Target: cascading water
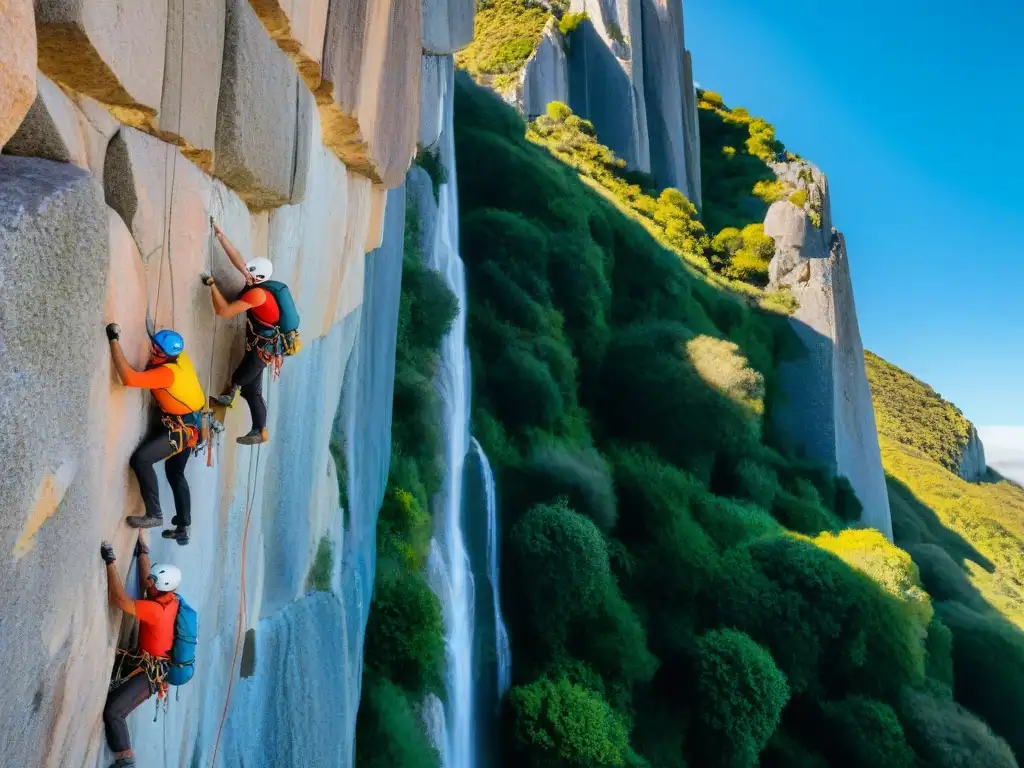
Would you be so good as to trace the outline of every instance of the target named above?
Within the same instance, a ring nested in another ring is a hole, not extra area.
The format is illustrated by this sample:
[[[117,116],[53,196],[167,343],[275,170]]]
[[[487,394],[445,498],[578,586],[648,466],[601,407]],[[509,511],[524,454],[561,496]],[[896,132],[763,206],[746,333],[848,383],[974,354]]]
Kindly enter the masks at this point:
[[[480,462],[487,517],[487,572],[492,592],[495,629],[495,656],[497,671],[497,690],[499,701],[511,686],[511,654],[508,636],[502,614],[499,593],[499,569],[497,503],[495,482],[493,473],[485,453],[475,438],[472,438],[472,446]]]
[[[466,293],[464,269],[459,253],[458,211],[453,126],[454,79],[450,69],[442,92],[444,119],[440,148],[440,160],[447,173],[447,181],[440,186],[435,240],[427,261],[429,266],[441,274],[458,300],[458,313],[448,334],[442,343],[440,368],[436,384],[441,399],[445,471],[441,490],[434,501],[435,534],[431,546],[429,569],[432,586],[442,603],[447,661],[446,682],[446,742],[442,751],[445,768],[474,768],[473,727],[473,674],[474,588],[472,572],[462,530],[463,469],[469,446],[469,416],[470,376],[465,334],[466,324]]]

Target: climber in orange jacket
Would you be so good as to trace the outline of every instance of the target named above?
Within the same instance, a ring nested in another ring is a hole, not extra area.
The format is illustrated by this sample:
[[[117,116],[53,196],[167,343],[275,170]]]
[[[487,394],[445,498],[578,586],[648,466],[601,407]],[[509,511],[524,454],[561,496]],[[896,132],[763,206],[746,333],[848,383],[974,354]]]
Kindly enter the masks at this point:
[[[171,649],[174,642],[174,629],[179,603],[173,594],[181,582],[181,571],[171,564],[150,564],[148,547],[141,530],[136,549],[140,587],[145,595],[144,599],[132,600],[125,591],[115,565],[116,559],[112,546],[106,542],[101,543],[101,556],[106,566],[109,605],[137,617],[139,622],[138,653],[119,652],[114,669],[114,681],[108,694],[103,713],[106,737],[109,747],[115,754],[115,761],[109,768],[130,768],[136,765],[126,722],[127,716],[155,693],[165,691],[164,677],[167,673]]]
[[[145,516],[129,516],[126,521],[131,527],[144,528],[162,526],[163,520],[154,463],[166,460],[165,471],[174,498],[176,513],[171,522],[176,529],[162,532],[165,538],[174,539],[182,546],[188,543],[188,528],[191,524],[189,487],[185,475],[186,463],[200,437],[201,411],[205,405],[205,396],[191,360],[185,351],[182,337],[173,330],[161,330],[153,336],[150,361],[144,371],[137,371],[127,361],[119,345],[120,327],[113,322],[106,327],[114,365],[124,386],[150,389],[161,412],[159,423],[132,455],[130,465],[137,478],[145,508]]]
[[[210,288],[213,308],[218,317],[230,318],[245,312],[248,320],[245,355],[233,374],[228,391],[221,395],[211,397],[212,402],[229,407],[239,391],[248,404],[253,426],[249,433],[236,439],[239,444],[255,445],[267,442],[269,438],[267,427],[267,407],[263,395],[263,372],[272,363],[278,371],[284,355],[294,353],[287,346],[298,324],[298,316],[288,288],[282,283],[270,280],[274,267],[268,259],[256,258],[246,262],[211,218],[214,233],[233,265],[245,276],[246,287],[235,301],[228,301],[216,285],[213,277],[208,272],[201,275],[202,282]]]

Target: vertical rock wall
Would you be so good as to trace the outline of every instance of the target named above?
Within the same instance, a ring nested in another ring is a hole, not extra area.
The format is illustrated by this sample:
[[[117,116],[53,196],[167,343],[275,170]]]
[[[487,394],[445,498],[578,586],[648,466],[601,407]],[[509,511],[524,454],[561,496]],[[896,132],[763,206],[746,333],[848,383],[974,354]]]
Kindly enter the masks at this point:
[[[183,568],[182,592],[200,614],[197,674],[154,724],[152,702],[129,718],[140,766],[350,765],[361,674],[362,638],[372,590],[376,517],[389,467],[391,393],[401,271],[403,207],[389,211],[386,185],[402,179],[419,132],[421,5],[401,0],[354,9],[351,3],[206,0],[126,4],[112,0],[37,0],[2,0],[0,15],[0,247],[0,404],[13,436],[0,446],[2,523],[0,650],[10,669],[0,719],[10,729],[5,746],[23,764],[45,766],[109,765],[100,719],[122,617],[108,609],[98,542],[112,540],[122,576],[129,574],[134,533],[122,520],[142,507],[128,459],[147,429],[150,395],[119,385],[102,326],[119,321],[125,353],[138,368],[146,362],[146,319],[181,332],[207,392],[221,391],[244,350],[244,320],[216,320],[198,274],[210,269],[229,293],[243,284],[210,232],[211,215],[245,257],[267,256],[292,290],[302,317],[303,350],[267,388],[271,442],[254,449],[234,444],[251,423],[244,402],[227,412],[225,436],[210,468],[197,456],[188,465],[193,511],[192,542],[184,548],[150,535],[153,557]],[[308,577],[320,542],[328,543],[333,563],[330,592],[309,593]],[[341,112],[368,151],[348,165],[333,132]],[[160,479],[165,515],[173,513],[169,488]],[[339,457],[349,499],[339,499]]]
[[[588,18],[573,33],[569,57],[569,105],[575,113],[594,124],[599,139],[632,167],[646,172],[651,169],[651,160],[646,105],[645,42],[640,0],[572,0],[571,12],[587,12]]]
[[[770,266],[770,288],[788,287],[801,305],[790,322],[804,346],[804,355],[780,364],[778,371],[783,400],[776,408],[776,425],[786,442],[849,480],[863,507],[862,524],[876,528],[892,539],[890,511],[856,311],[844,237],[831,226],[827,183],[823,174],[803,162],[777,164],[776,175],[793,189],[807,190],[808,201],[804,209],[785,199],[771,205],[765,221],[765,233],[774,238],[777,250]]]
[[[545,113],[547,105],[553,101],[569,104],[568,60],[565,51],[565,40],[559,31],[555,21],[552,17],[546,25],[540,42],[521,72],[514,97],[525,117],[531,120]]]

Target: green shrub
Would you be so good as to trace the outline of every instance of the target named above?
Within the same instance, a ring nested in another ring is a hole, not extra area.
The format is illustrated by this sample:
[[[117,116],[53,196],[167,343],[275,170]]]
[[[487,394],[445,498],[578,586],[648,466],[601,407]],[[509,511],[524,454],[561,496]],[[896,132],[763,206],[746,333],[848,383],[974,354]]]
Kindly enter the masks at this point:
[[[429,149],[419,146],[417,153],[414,159],[414,164],[422,168],[427,173],[431,180],[435,202],[439,200],[439,194],[440,186],[447,182],[447,172],[440,159],[438,151]]]
[[[570,108],[564,103],[556,101],[551,101],[546,108],[546,114],[552,121],[559,122],[563,122],[573,114]]]
[[[560,20],[558,26],[560,32],[564,35],[569,35],[578,28],[580,24],[588,18],[587,12],[575,13],[570,12],[564,14]]]
[[[515,81],[516,76],[538,45],[550,14],[546,9],[522,0],[489,0],[487,6],[479,8],[475,16],[473,41],[455,56],[457,66],[467,71],[477,80],[490,83],[499,93],[507,90]]]
[[[517,485],[524,489],[525,495],[516,499],[517,503],[528,506],[538,503],[549,502],[560,496],[565,498],[571,508],[591,519],[605,533],[614,528],[617,518],[616,498],[608,465],[600,454],[592,449],[577,449],[563,445],[537,447],[524,467],[522,477],[517,478]]]
[[[952,632],[954,689],[957,701],[984,718],[996,733],[1006,739],[1017,756],[1024,755],[1024,731],[1020,727],[1024,711],[1024,633],[1006,622],[1002,617],[983,615],[959,604],[946,602],[937,607],[941,620]]]
[[[789,196],[789,202],[800,208],[804,208],[807,202],[808,194],[806,189],[798,189]]]
[[[889,768],[915,768],[915,755],[907,743],[899,719],[891,707],[879,701],[857,696],[853,696],[843,700],[827,703],[822,706],[826,733],[822,735],[830,756],[830,764],[839,768],[860,768],[864,766],[885,766]]]
[[[531,427],[552,428],[565,412],[565,402],[559,386],[548,365],[537,359],[532,352],[520,346],[510,346],[500,351],[497,362],[488,369],[488,384],[493,389],[494,401],[503,420],[515,427]]]
[[[320,540],[311,566],[307,578],[306,587],[307,591],[331,591],[331,583],[333,571],[333,551],[329,537],[325,534]]]
[[[761,768],[829,768],[829,762],[821,755],[804,744],[789,736],[780,729],[776,731],[761,756]]]
[[[834,530],[838,528],[838,522],[823,505],[800,498],[785,492],[780,492],[774,497],[771,509],[772,515],[781,523],[789,529],[808,535],[813,535],[823,531]]]
[[[777,179],[771,180],[760,180],[755,183],[753,189],[753,194],[768,204],[773,203],[786,197],[788,188],[784,181]]]
[[[929,679],[939,683],[951,689],[954,682],[952,651],[952,634],[936,613],[928,625],[926,642],[927,660],[927,674]]]
[[[506,560],[511,571],[518,574],[512,609],[527,621],[530,631],[551,638],[553,643],[559,642],[566,630],[566,623],[583,614],[591,613],[599,607],[612,583],[607,546],[598,528],[588,519],[570,509],[562,500],[556,503],[535,506],[513,526],[508,538]]]
[[[735,346],[730,343],[696,336],[682,325],[660,324],[628,329],[612,341],[606,357],[602,381],[605,400],[602,405],[610,426],[620,437],[651,442],[684,467],[700,473],[708,473],[717,454],[738,455],[759,437],[764,382],[757,373],[746,367]],[[630,403],[628,410],[621,403]]]
[[[769,514],[754,506],[708,494],[703,494],[694,499],[691,507],[693,516],[712,540],[723,550],[731,548],[762,536],[779,534],[781,530],[780,526]]]
[[[1015,768],[1018,764],[1011,749],[1004,740],[994,735],[984,722],[955,702],[924,691],[906,688],[901,696],[899,711],[907,740],[921,760],[921,764],[934,768]]]
[[[779,723],[780,715],[791,694],[784,675],[775,664],[769,652],[741,632],[727,629],[709,632],[700,638],[695,653],[695,694],[696,698],[695,727],[691,733],[693,751],[700,766],[731,768],[752,768],[758,765],[758,756]]]
[[[698,91],[698,96],[700,100],[715,108],[724,108],[725,106],[722,96],[716,92],[704,90],[702,91]]]
[[[735,466],[735,480],[730,489],[735,495],[748,500],[765,509],[771,509],[774,499],[780,491],[780,487],[777,474],[770,468],[750,457],[744,457]]]
[[[389,483],[380,511],[378,521],[378,540],[384,539],[389,542],[388,546],[380,547],[385,553],[392,552],[397,554],[403,565],[413,570],[421,570],[425,565],[431,534],[431,516],[414,494]]]
[[[368,674],[364,678],[361,700],[357,718],[356,739],[356,760],[359,766],[367,766],[371,768],[438,768],[439,756],[427,737],[422,719],[417,710],[416,704],[400,688],[376,675]]]
[[[365,663],[368,668],[413,692],[420,693],[427,689],[438,685],[440,666],[444,655],[443,632],[440,602],[421,573],[379,563],[374,594],[366,632]]]
[[[625,722],[596,694],[563,678],[555,682],[545,679],[512,689],[509,695],[514,749],[522,760],[521,765],[539,768],[553,768],[557,766],[623,766],[627,764],[628,746],[628,731]]]

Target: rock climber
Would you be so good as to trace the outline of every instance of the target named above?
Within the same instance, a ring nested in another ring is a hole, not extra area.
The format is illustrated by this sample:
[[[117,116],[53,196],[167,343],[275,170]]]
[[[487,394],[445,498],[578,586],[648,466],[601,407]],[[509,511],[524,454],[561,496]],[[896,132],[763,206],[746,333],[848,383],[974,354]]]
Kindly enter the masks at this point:
[[[139,623],[138,647],[134,653],[119,650],[103,714],[107,742],[116,759],[110,768],[129,768],[136,765],[126,722],[127,716],[155,693],[166,695],[165,677],[168,669],[178,605],[174,593],[181,581],[181,571],[171,564],[149,564],[149,550],[141,530],[136,550],[140,585],[146,598],[134,600],[127,595],[115,565],[116,559],[112,546],[107,542],[101,543],[101,556],[106,566],[109,605],[136,617]]]
[[[282,282],[270,280],[274,268],[268,259],[260,257],[246,262],[217,225],[211,221],[215,235],[233,265],[245,278],[246,286],[236,300],[229,302],[218,288],[212,276],[206,272],[201,275],[202,282],[210,288],[214,311],[219,317],[228,318],[247,312],[246,353],[233,374],[228,392],[211,398],[212,402],[230,407],[239,391],[248,404],[252,422],[251,431],[235,440],[242,445],[257,445],[268,441],[267,408],[263,395],[263,374],[268,365],[273,365],[275,374],[279,371],[284,355],[293,354],[298,350],[297,338],[298,316],[288,288]]]
[[[162,330],[153,335],[150,359],[145,371],[136,371],[127,361],[119,345],[120,327],[114,322],[106,327],[114,364],[124,386],[150,389],[161,412],[159,423],[131,456],[130,465],[137,478],[145,508],[145,516],[129,516],[126,521],[132,528],[162,527],[163,519],[154,464],[165,460],[165,472],[173,494],[176,512],[171,522],[176,528],[162,532],[165,538],[174,539],[182,546],[188,543],[188,529],[191,524],[190,505],[190,490],[184,474],[187,462],[200,437],[201,411],[205,405],[205,396],[193,364],[185,351],[182,337],[174,330]]]

